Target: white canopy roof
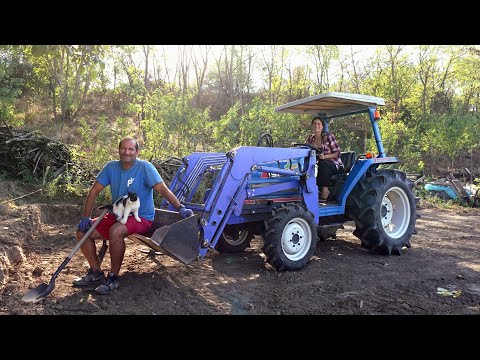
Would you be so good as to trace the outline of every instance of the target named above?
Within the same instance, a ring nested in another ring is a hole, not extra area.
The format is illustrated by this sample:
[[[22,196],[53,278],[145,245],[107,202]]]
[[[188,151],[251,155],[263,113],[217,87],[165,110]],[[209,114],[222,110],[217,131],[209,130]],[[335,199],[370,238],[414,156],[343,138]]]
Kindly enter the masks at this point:
[[[356,94],[335,92],[330,92],[322,94],[311,96],[303,99],[297,100],[274,108],[276,112],[284,112],[317,115],[320,113],[324,113],[329,117],[333,115],[346,115],[368,109],[368,106],[381,106],[385,105],[384,99],[377,97],[360,94]]]

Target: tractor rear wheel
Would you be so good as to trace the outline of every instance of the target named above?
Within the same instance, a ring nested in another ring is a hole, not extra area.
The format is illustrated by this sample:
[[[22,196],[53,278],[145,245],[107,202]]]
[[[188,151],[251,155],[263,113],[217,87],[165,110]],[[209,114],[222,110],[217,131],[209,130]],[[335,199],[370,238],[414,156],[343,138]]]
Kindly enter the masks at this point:
[[[215,249],[221,253],[235,253],[243,251],[249,246],[252,239],[253,239],[254,235],[244,228],[237,225],[226,225],[224,230],[219,238],[215,247]]]
[[[268,263],[272,265],[276,270],[282,271],[299,270],[306,266],[313,254],[317,241],[316,226],[313,216],[305,206],[297,204],[283,204],[280,208],[272,211],[272,216],[269,220],[265,222],[265,231],[263,235],[264,245],[262,249],[267,258]]]
[[[410,248],[410,237],[415,233],[415,226],[417,217],[416,210],[416,200],[412,190],[413,182],[409,180],[404,172],[388,169],[382,169],[375,173],[367,172],[364,179],[360,180],[354,188],[347,201],[346,215],[356,223],[356,229],[352,233],[362,241],[362,246],[372,251],[389,255],[393,252],[400,255],[403,246]]]

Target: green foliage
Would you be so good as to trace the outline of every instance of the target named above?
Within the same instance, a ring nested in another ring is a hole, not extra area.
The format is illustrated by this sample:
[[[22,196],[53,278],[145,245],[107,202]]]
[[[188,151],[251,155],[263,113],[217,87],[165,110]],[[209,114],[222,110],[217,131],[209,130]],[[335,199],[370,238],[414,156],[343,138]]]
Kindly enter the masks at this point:
[[[340,118],[332,120],[329,124],[329,130],[334,134],[339,145],[342,151],[354,151],[358,154],[362,154],[372,149],[376,149],[375,141],[372,142],[367,140],[373,138],[373,132],[368,115],[358,115],[345,118]],[[308,127],[310,130],[310,118],[308,121]]]
[[[394,46],[386,45],[379,50],[375,59],[375,69],[370,80],[375,89],[374,93],[378,96],[391,100],[386,104],[386,109],[397,114],[399,110],[398,106],[402,104],[403,99],[409,96],[412,86],[416,81],[416,76],[415,69],[409,55],[405,50],[405,46]],[[396,116],[392,116],[392,120],[396,120]]]
[[[480,117],[478,114],[468,115],[463,115],[456,113],[448,115],[441,115],[428,119],[429,126],[425,131],[422,137],[422,148],[425,152],[429,151],[437,155],[447,156],[452,160],[457,157],[462,149],[469,149],[480,147]]]
[[[132,120],[125,117],[116,117],[115,122],[115,127],[112,129],[115,136],[116,143],[118,144],[120,140],[126,137],[136,137],[136,129],[135,125]]]
[[[21,95],[22,91],[21,89],[25,82],[24,79],[17,77],[16,74],[20,65],[18,57],[19,55],[14,47],[10,46],[0,46],[0,119],[9,125],[16,127],[24,125],[20,117],[16,117],[15,114],[14,107],[16,99]]]
[[[272,137],[274,141],[274,146],[282,147],[287,146],[293,141],[303,142],[308,132],[304,127],[302,121],[300,121],[297,115],[285,113],[274,113],[275,106],[265,104],[257,97],[253,102],[246,115],[240,124],[240,129],[241,135],[239,140],[241,145],[246,145],[255,146],[263,133],[269,133]]]
[[[86,195],[86,189],[76,182],[73,182],[70,174],[66,173],[62,176],[62,182],[60,182],[60,178],[54,179],[53,181],[45,183],[42,188],[42,195],[49,199],[53,199],[61,196],[64,194],[68,194],[79,197]]]
[[[7,125],[15,127],[18,127],[23,126],[24,122],[22,118],[14,115],[14,105],[12,104],[8,104],[7,101],[1,100],[0,101],[0,119],[3,119]]]
[[[99,45],[34,45],[25,50],[25,56],[34,66],[35,81],[45,89],[43,93],[51,99],[53,114],[57,116],[57,111],[60,110],[60,119],[67,120],[73,117],[84,105],[85,97],[92,85],[96,83],[105,67],[105,63],[102,59],[105,53],[105,46]]]
[[[464,111],[468,111],[471,107],[480,105],[478,99],[479,99],[480,85],[480,57],[478,52],[475,48],[471,48],[469,51],[460,56],[454,64],[453,69],[455,72],[455,76],[457,93],[459,93],[459,105]]]
[[[98,168],[102,168],[105,163],[114,158],[113,154],[117,154],[117,150],[118,142],[120,139],[112,128],[106,116],[100,116],[97,122],[93,127],[86,122],[85,119],[79,119],[79,125],[77,129],[81,138],[82,146],[85,150],[77,154],[80,156],[86,156],[86,152],[91,153],[88,157],[88,163],[91,167]]]
[[[271,129],[271,134],[274,140],[274,145],[281,147],[288,147],[292,141],[297,141],[303,143],[309,132],[310,124],[310,116],[307,120],[298,115],[286,113],[274,113],[274,107],[267,108],[267,116],[269,116]],[[308,122],[308,126],[304,125]]]
[[[239,114],[239,110],[240,106],[238,102],[232,107],[231,107],[225,115],[221,117],[219,121],[214,124],[213,129],[213,138],[215,142],[217,150],[225,152],[241,144],[242,140],[242,137],[246,137],[244,132],[248,133],[248,129],[242,128],[242,134],[240,128],[240,124],[242,120]]]
[[[94,143],[94,140],[92,136],[91,136],[93,132],[90,126],[83,117],[78,120],[79,127],[78,125],[77,130],[80,136],[82,142],[85,148],[92,148]]]
[[[144,158],[161,158],[166,152],[165,150],[170,147],[166,117],[165,113],[168,113],[172,106],[170,105],[174,100],[173,96],[165,96],[164,98],[160,92],[155,92],[148,102],[146,104],[146,117],[142,124],[145,136],[145,145],[142,152]]]
[[[115,141],[115,134],[109,123],[107,116],[100,116],[96,125],[94,136],[95,140],[94,155],[95,158],[92,164],[103,164],[108,161],[113,159],[118,153],[118,141]],[[114,157],[112,153],[116,155]]]
[[[112,199],[111,196],[110,186],[108,186],[103,189],[103,191],[97,196],[96,203],[96,204],[100,205],[107,204],[111,204],[117,199]]]
[[[202,110],[191,106],[192,94],[186,94],[179,97],[172,93],[165,94],[157,88],[147,100],[145,104],[145,120],[141,124],[145,138],[145,146],[142,152],[144,158],[162,158],[171,155],[182,157],[191,152],[208,150],[211,145],[211,139],[209,109]]]
[[[458,207],[459,204],[460,203],[454,200],[444,200],[436,196],[427,196],[421,200],[424,201],[429,204],[437,208],[442,209],[451,209],[457,207]]]
[[[384,149],[387,156],[394,156],[399,158],[401,162],[393,167],[409,172],[416,172],[424,169],[424,163],[422,160],[422,148],[420,144],[419,137],[415,130],[407,127],[403,122],[394,122],[390,120],[389,113],[384,113],[381,119],[378,123]],[[378,150],[371,125],[367,115],[353,118],[342,118],[334,120],[330,125],[330,129],[335,135],[342,151],[355,151],[358,155],[367,152],[372,152],[378,155]],[[361,135],[365,136],[365,141],[364,148]]]
[[[107,161],[116,158],[118,139],[132,135],[143,141],[142,158],[164,158],[171,155],[182,156],[194,151],[227,151],[238,145],[256,145],[261,133],[271,133],[276,146],[288,146],[291,141],[302,142],[310,131],[310,116],[274,112],[275,106],[311,95],[334,90],[356,92],[385,98],[386,106],[381,108],[382,118],[379,124],[387,155],[396,156],[401,160],[399,167],[415,173],[439,160],[448,159],[453,164],[461,153],[480,148],[480,121],[475,108],[480,109],[480,52],[478,46],[380,46],[374,56],[362,60],[352,52],[340,57],[344,48],[334,45],[315,45],[299,47],[299,52],[308,60],[307,64],[297,65],[286,46],[263,47],[263,52],[252,46],[224,46],[221,55],[210,57],[202,86],[193,94],[188,90],[198,84],[202,62],[199,56],[196,63],[187,61],[189,48],[184,48],[177,72],[167,74],[162,62],[151,52],[149,58],[149,74],[145,77],[145,68],[141,63],[144,48],[140,46],[38,45],[10,46],[0,44],[0,119],[13,126],[37,124],[24,124],[24,113],[31,103],[31,99],[47,101],[52,117],[39,116],[26,118],[43,121],[46,127],[55,114],[63,126],[75,126],[78,141],[77,156],[94,169],[100,167]],[[353,150],[359,153],[377,150],[369,119],[360,115],[345,119],[334,119],[329,128],[336,136],[342,150]],[[68,115],[75,115],[88,101],[97,100],[94,104],[107,104],[107,112],[95,109],[79,113],[81,117],[69,122]],[[115,69],[115,90],[108,89],[106,61]],[[252,78],[256,70],[261,71],[256,81]]]

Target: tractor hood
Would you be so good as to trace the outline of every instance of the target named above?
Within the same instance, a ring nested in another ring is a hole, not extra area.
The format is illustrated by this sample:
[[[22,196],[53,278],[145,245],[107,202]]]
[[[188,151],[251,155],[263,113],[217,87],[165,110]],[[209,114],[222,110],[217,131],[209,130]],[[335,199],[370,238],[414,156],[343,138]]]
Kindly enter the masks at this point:
[[[334,117],[345,116],[365,111],[368,111],[368,106],[381,106],[385,105],[384,99],[377,97],[359,94],[332,92],[316,95],[284,104],[275,108],[275,112],[283,112],[303,114],[317,115],[321,114],[327,117]]]

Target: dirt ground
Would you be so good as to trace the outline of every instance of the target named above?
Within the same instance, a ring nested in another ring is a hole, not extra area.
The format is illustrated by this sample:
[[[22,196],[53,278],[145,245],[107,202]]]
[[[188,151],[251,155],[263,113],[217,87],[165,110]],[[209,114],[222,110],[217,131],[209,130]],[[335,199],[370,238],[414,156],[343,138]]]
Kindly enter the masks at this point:
[[[127,240],[127,250],[122,269],[121,287],[110,295],[97,295],[93,290],[71,287],[72,280],[85,272],[88,265],[79,251],[62,271],[55,282],[55,289],[38,303],[25,303],[20,300],[26,292],[44,282],[49,283],[52,275],[75,245],[74,231],[81,212],[81,205],[55,205],[25,204],[18,206],[0,204],[0,270],[0,315],[57,314],[80,315],[140,314],[145,315],[176,314],[280,314],[386,314],[480,314],[480,210],[466,208],[438,209],[421,202],[417,224],[418,234],[411,239],[412,248],[404,250],[402,255],[387,256],[371,254],[360,246],[360,241],[352,235],[353,223],[347,223],[345,229],[337,231],[337,239],[318,243],[314,257],[305,269],[294,272],[277,272],[266,262],[261,250],[261,238],[253,239],[251,248],[234,255],[210,252],[204,260],[185,265],[165,255],[153,256],[141,251],[149,248]],[[106,271],[110,261],[108,253],[102,265]],[[446,289],[445,294],[437,294],[438,288]]]

